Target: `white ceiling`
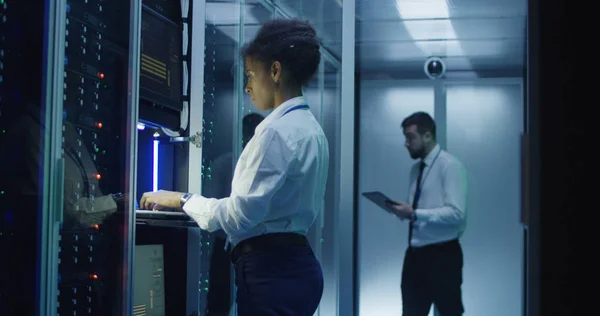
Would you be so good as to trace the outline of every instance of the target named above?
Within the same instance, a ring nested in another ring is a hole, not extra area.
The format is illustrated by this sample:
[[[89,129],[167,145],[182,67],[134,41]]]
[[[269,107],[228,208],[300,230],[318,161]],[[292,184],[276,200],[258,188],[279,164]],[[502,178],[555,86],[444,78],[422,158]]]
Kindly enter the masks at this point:
[[[393,73],[411,77],[423,76],[423,64],[429,56],[441,57],[446,63],[449,74],[454,73],[495,74],[499,76],[522,73],[525,61],[527,0],[356,0],[356,44],[357,67],[364,73]],[[342,22],[341,0],[272,0],[276,5],[288,13],[308,19],[316,26],[325,47],[337,56],[341,56]],[[207,3],[207,20],[217,25],[219,30],[226,35],[228,40],[237,38],[236,33],[240,6],[233,0],[212,1]],[[244,5],[245,41],[251,40],[260,24],[268,19],[276,16],[265,9],[259,0],[246,0]]]
[[[357,0],[356,6],[357,18],[357,55],[360,69],[366,72],[393,71],[409,73],[422,73],[423,65],[426,59],[431,56],[437,56],[444,59],[450,72],[497,72],[522,72],[524,65],[526,42],[526,30],[527,0]]]

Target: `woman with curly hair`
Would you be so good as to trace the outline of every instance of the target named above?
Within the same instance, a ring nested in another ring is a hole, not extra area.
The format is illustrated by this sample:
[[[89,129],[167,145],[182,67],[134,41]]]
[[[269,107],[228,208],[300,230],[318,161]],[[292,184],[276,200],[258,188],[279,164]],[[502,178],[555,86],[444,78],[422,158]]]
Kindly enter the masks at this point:
[[[277,315],[312,316],[320,303],[323,291],[323,277],[322,270],[305,236],[321,210],[325,193],[329,161],[328,142],[320,125],[310,111],[301,89],[314,75],[320,63],[320,47],[315,30],[308,22],[299,20],[272,20],[263,25],[253,41],[242,49],[247,79],[245,90],[259,110],[273,110],[258,126],[253,137],[246,145],[236,165],[230,196],[222,199],[206,198],[197,194],[162,191],[145,193],[139,204],[146,209],[180,208],[196,221],[203,230],[214,231],[223,229],[232,245],[231,257],[236,273],[238,315],[264,316]]]

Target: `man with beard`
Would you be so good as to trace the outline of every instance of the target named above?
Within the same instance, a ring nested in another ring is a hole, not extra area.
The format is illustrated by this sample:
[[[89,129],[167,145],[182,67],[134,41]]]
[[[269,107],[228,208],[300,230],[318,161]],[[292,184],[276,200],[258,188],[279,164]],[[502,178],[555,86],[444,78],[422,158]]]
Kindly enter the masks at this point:
[[[405,136],[405,145],[411,157],[419,161],[412,168],[410,174],[409,197],[407,202],[388,201],[388,207],[392,208],[399,218],[409,220],[409,244],[404,260],[401,285],[404,316],[427,316],[433,303],[442,316],[462,315],[464,311],[461,295],[463,256],[459,240],[466,227],[467,178],[464,166],[458,159],[439,147],[436,141],[436,125],[431,116],[423,112],[417,112],[406,118],[402,123],[403,132]]]

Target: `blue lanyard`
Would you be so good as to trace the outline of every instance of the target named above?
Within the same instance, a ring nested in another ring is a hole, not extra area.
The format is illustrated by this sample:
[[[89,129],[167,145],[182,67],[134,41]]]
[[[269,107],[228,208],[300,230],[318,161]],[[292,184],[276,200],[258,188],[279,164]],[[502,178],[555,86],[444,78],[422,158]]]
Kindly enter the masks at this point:
[[[287,110],[283,115],[284,116],[290,112],[300,109],[304,109],[304,108],[308,109],[310,107],[307,105],[299,105],[295,106]]]

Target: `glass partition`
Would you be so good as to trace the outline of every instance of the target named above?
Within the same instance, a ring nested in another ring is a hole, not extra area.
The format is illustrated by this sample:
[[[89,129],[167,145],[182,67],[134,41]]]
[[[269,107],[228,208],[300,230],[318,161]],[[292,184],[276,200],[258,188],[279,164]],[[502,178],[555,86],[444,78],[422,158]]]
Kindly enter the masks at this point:
[[[341,56],[341,24],[342,14],[340,2],[333,0],[298,1],[283,1],[247,0],[242,2],[241,27],[239,35],[239,47],[253,39],[262,24],[270,19],[298,17],[309,20],[315,27],[322,44],[322,61],[316,74],[304,89],[304,94],[313,114],[321,124],[329,141],[330,153],[330,165],[326,196],[321,214],[317,219],[307,234],[313,249],[323,268],[325,283],[325,288],[320,308],[316,315],[337,315],[336,232],[336,220],[338,212],[339,184],[339,140],[341,100],[341,73],[339,56]],[[249,97],[243,90],[245,80],[243,62],[238,54],[238,79],[238,88],[234,91],[237,95],[237,129],[238,133],[236,145],[238,152],[237,158],[243,147],[244,119],[250,114],[265,117],[270,113],[259,111],[251,102]]]
[[[203,135],[202,158],[202,193],[205,197],[218,198],[228,197],[231,192],[231,182],[236,159],[236,136],[237,132],[236,115],[236,105],[238,98],[238,77],[237,56],[240,27],[240,4],[238,0],[206,0],[204,59],[204,96],[202,113]],[[213,233],[201,231],[200,242],[201,262],[198,263],[200,271],[199,284],[200,303],[199,315],[228,315],[234,304],[232,299],[233,291],[229,254],[225,250],[227,236],[220,230]],[[196,163],[190,160],[190,164]]]
[[[236,162],[245,144],[244,139],[248,139],[253,134],[254,129],[258,122],[268,115],[270,111],[260,111],[251,101],[249,95],[245,93],[244,88],[247,82],[244,71],[244,62],[239,53],[242,46],[254,39],[261,25],[268,20],[279,17],[272,11],[267,8],[259,0],[241,0],[243,9],[240,18],[242,24],[238,39],[238,45],[236,54],[237,78],[238,88],[236,92],[238,95],[237,104],[237,128],[238,134],[236,140],[236,150],[237,148]],[[246,124],[243,122],[246,117]]]
[[[340,131],[341,109],[341,70],[338,63],[327,57],[324,62],[322,81],[322,104],[321,123],[329,143],[330,157],[328,180],[323,210],[321,214],[320,231],[320,259],[324,276],[324,291],[319,310],[320,315],[337,315],[337,280],[338,276],[336,272],[337,262],[336,254],[338,241],[337,236],[337,229],[339,206],[339,198],[340,150],[340,141],[341,135]]]
[[[58,254],[58,314],[121,315],[129,310],[127,295],[129,263],[132,239],[132,228],[130,200],[132,173],[130,162],[132,152],[130,139],[137,111],[137,101],[128,81],[137,58],[130,58],[130,53],[137,57],[137,46],[139,26],[136,14],[130,15],[130,1],[97,1],[93,6],[86,1],[70,1],[67,6],[65,22],[57,21],[57,25],[64,25],[64,60],[62,108],[62,125],[52,139],[62,139],[61,149],[64,183],[63,207]],[[135,31],[131,32],[130,23],[134,23]],[[135,87],[137,80],[133,81],[131,86]]]
[[[279,13],[297,17],[308,20],[314,25],[322,42],[322,45],[338,59],[341,58],[342,26],[342,0],[311,0],[307,1],[287,0],[271,0]]]

